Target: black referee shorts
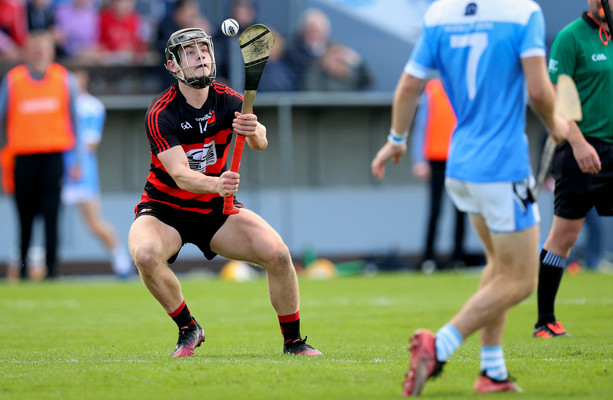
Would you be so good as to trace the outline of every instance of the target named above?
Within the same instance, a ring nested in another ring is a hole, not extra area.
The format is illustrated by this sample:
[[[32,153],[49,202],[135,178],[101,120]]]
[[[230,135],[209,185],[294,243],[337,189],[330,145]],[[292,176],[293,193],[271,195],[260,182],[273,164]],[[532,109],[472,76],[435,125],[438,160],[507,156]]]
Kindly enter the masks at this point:
[[[228,216],[223,214],[222,209],[214,210],[210,213],[206,214],[178,209],[166,205],[155,201],[140,202],[135,208],[135,219],[144,215],[150,215],[156,218],[165,224],[170,226],[177,230],[181,237],[182,241],[182,245],[189,243],[195,244],[209,261],[217,255],[210,248],[210,242],[215,234],[227,220]],[[180,250],[168,259],[168,263],[172,264],[177,258]],[[235,196],[234,201],[235,206],[242,207],[242,204],[238,203]]]
[[[556,216],[568,219],[579,219],[584,218],[592,207],[596,207],[598,214],[602,216],[613,216],[613,144],[598,139],[588,138],[588,142],[594,147],[600,158],[602,168],[600,172],[594,175],[582,173],[575,159],[570,145],[567,141],[557,149],[552,164],[552,176],[556,179],[555,191],[554,212]]]

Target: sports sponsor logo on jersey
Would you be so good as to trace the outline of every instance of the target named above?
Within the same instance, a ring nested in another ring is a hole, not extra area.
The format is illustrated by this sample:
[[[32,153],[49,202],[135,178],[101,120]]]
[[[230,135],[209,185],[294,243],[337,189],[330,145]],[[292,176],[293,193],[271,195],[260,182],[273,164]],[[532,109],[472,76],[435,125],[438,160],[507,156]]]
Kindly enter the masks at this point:
[[[558,71],[558,61],[552,58],[553,59],[550,59],[548,67],[549,71],[555,73]]]
[[[596,54],[592,54],[591,58],[593,62],[606,61],[607,59],[606,55],[603,53],[600,53]]]
[[[49,113],[54,112],[60,108],[60,103],[57,98],[49,97],[44,97],[42,98],[38,98],[26,99],[20,102],[18,106],[20,112],[24,114]]]
[[[198,149],[188,150],[186,153],[190,169],[201,173],[205,173],[207,165],[214,165],[217,161],[217,155],[215,145],[215,141],[204,144],[203,149]]]
[[[182,121],[181,126],[183,130],[191,129],[192,127],[190,123],[188,122],[183,122]]]
[[[199,125],[200,133],[203,134],[205,133],[210,123],[212,125],[215,121],[215,116],[214,109],[204,116],[200,118],[195,118]],[[206,122],[205,123],[203,127],[202,122]]]

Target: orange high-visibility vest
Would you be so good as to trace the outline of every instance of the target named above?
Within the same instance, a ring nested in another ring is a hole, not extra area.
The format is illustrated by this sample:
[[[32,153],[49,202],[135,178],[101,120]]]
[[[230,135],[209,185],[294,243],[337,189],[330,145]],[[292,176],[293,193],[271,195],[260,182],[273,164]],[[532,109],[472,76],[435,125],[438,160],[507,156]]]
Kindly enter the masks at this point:
[[[428,101],[428,114],[425,131],[424,150],[424,155],[427,160],[434,161],[446,161],[452,134],[456,126],[456,119],[455,114],[448,98],[444,90],[442,83],[439,79],[432,79],[426,83],[425,90]]]
[[[7,133],[8,143],[15,155],[22,155],[61,152],[71,149],[75,142],[71,124],[69,105],[70,93],[68,82],[68,71],[59,64],[54,63],[48,69],[43,79],[39,81],[32,78],[27,67],[23,65],[18,66],[9,71],[7,75],[8,88],[7,115]]]
[[[15,164],[14,155],[8,144],[0,150],[0,162],[1,176],[2,188],[5,194],[12,195],[15,191],[14,174],[14,170]]]

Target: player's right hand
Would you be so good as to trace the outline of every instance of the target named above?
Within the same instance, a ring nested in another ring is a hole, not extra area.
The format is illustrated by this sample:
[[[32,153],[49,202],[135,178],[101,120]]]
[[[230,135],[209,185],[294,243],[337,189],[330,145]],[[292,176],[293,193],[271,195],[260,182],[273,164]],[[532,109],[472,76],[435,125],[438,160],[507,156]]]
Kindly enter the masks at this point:
[[[230,171],[224,171],[218,179],[217,188],[217,192],[224,198],[234,194],[237,192],[240,180],[240,176],[238,173]]]
[[[420,162],[415,163],[412,168],[413,175],[418,179],[422,181],[426,181],[430,179],[431,177],[431,170],[430,165],[428,162],[424,161],[420,161]]]

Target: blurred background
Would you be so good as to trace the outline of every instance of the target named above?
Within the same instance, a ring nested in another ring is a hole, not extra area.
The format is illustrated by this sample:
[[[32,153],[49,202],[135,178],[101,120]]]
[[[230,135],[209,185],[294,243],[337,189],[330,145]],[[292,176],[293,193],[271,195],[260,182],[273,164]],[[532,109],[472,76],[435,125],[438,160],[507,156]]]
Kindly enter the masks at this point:
[[[102,101],[108,114],[98,152],[102,197],[102,212],[126,245],[135,205],[139,202],[149,168],[150,154],[144,127],[144,114],[153,96],[173,82],[163,66],[163,48],[170,33],[187,26],[202,26],[214,39],[218,79],[242,92],[244,69],[236,37],[228,38],[219,34],[220,23],[229,16],[238,20],[241,30],[254,23],[262,23],[272,28],[277,36],[276,49],[267,66],[253,109],[267,127],[270,146],[263,154],[245,150],[241,170],[241,185],[237,198],[268,221],[283,237],[298,264],[303,265],[315,258],[327,258],[340,262],[359,260],[381,269],[415,268],[423,250],[429,203],[427,185],[411,175],[411,157],[407,154],[399,164],[390,166],[383,181],[375,181],[370,172],[371,159],[385,140],[389,129],[393,90],[420,30],[422,15],[432,0],[195,0],[191,1],[147,0],[0,0],[0,78],[21,61],[19,50],[29,29],[52,29],[57,40],[57,61],[70,68],[86,68],[90,74],[90,92]],[[64,274],[110,273],[107,251],[87,229],[75,207],[67,206],[61,210],[60,272]],[[4,276],[18,242],[15,204],[4,192],[0,197],[0,276]],[[558,31],[588,8],[585,0],[538,0],[546,17],[548,47]],[[437,235],[437,257],[443,263],[452,249],[452,205],[446,199]],[[196,246],[186,245],[173,268],[180,271],[202,266],[216,268],[224,259],[206,263]],[[535,169],[544,135],[539,121],[528,110],[528,132]],[[479,265],[482,250],[473,228],[468,227],[465,241],[466,265]],[[553,194],[546,191],[539,199],[543,221],[541,227],[542,237],[548,233],[552,217]],[[613,252],[613,227],[608,219],[603,219],[604,252]],[[39,247],[42,241],[42,226],[36,226],[34,242]],[[0,137],[0,146],[7,140],[4,131]],[[581,237],[576,247],[581,250]]]

